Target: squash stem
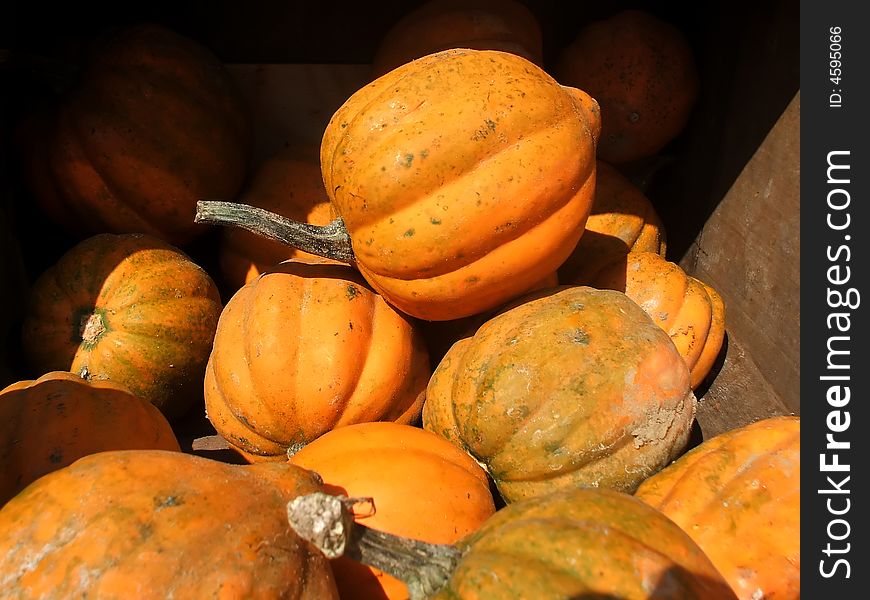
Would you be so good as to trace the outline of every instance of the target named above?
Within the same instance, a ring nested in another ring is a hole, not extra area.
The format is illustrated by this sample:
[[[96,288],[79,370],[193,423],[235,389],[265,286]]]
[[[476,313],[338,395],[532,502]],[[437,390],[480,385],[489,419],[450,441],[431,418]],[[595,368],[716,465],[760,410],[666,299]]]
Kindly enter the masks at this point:
[[[371,503],[371,499],[348,498],[318,492],[294,498],[287,506],[288,520],[296,533],[317,547],[330,559],[344,556],[380,570],[404,582],[408,588],[410,600],[424,600],[432,596],[446,584],[459,561],[461,553],[455,546],[429,543],[414,539],[402,537],[373,529],[355,522],[351,508],[355,504],[361,502]]]
[[[220,201],[199,200],[196,207],[195,222],[201,223],[240,227],[267,238],[275,240],[308,253],[353,265],[355,261],[349,234],[341,218],[336,219],[327,225],[320,226],[294,221],[272,212],[256,207],[240,203]]]

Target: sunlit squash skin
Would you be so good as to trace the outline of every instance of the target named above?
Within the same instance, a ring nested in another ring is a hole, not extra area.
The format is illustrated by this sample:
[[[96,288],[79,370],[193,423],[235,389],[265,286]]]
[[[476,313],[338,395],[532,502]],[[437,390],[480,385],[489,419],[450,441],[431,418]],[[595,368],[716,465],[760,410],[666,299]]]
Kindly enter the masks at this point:
[[[106,381],[88,381],[70,372],[54,370],[34,380],[24,380],[11,384],[0,391],[0,462],[4,466],[0,473],[0,505],[41,476],[66,466],[81,457],[101,451],[128,449],[159,449],[180,451],[179,444],[169,423],[155,406]]]
[[[609,490],[574,487],[512,504],[500,510],[479,529],[459,543],[464,555],[447,583],[434,598],[441,600],[512,600],[518,598],[561,600],[568,598],[610,598],[624,600],[646,600],[651,598],[699,600],[735,600],[735,596],[709,559],[692,539],[667,517],[629,495]]]
[[[694,418],[696,400],[689,387],[688,369],[668,336],[629,298],[620,292],[578,286],[564,286],[530,295],[488,321],[471,337],[456,342],[440,362],[427,387],[423,413],[423,426],[463,447],[487,469],[507,502],[545,494],[555,489],[583,485],[632,492],[642,480],[666,466],[684,450]]]
[[[795,416],[778,416],[763,419],[708,439],[640,486],[635,496],[662,512],[683,528],[705,552],[742,600],[762,598],[793,600],[800,597],[800,418]]]
[[[531,62],[506,52],[469,50],[440,51],[393,70],[353,94],[332,117],[321,144],[321,166],[328,195],[349,233],[358,269],[377,291],[406,314],[428,320],[450,320],[490,310],[525,292],[564,262],[579,239],[591,207],[595,184],[595,114],[589,110],[595,100],[582,104],[576,100],[583,92],[569,92]]]
[[[352,497],[372,497],[374,504],[372,511],[365,504],[356,511],[358,522],[372,528],[437,544],[452,544],[474,531],[496,511],[486,473],[468,454],[442,437],[417,427],[390,422],[374,422],[349,425],[326,433],[291,456],[290,462],[317,472],[324,479],[324,488],[327,492]],[[408,595],[406,585],[401,581],[377,569],[368,567],[346,557],[333,560],[333,569],[341,596],[345,600],[382,600],[386,598],[404,600]]]
[[[653,252],[665,257],[667,246],[665,228],[652,203],[642,191],[614,167],[599,159],[597,163],[595,195],[590,215],[585,225],[584,233],[574,250],[558,271],[560,283],[589,285],[600,271],[616,259],[630,252]]]
[[[726,334],[724,301],[713,287],[689,275],[680,266],[653,252],[632,252],[602,268],[589,285],[622,291],[644,309],[657,325],[669,334],[690,370],[691,384],[694,390],[702,383],[710,372],[721,350]]]
[[[419,417],[425,388],[431,371],[424,342],[408,317],[398,312],[371,289],[353,268],[340,264],[298,261],[282,262],[239,290],[228,302],[220,318],[205,378],[205,397],[207,416],[218,432],[250,460],[285,460],[288,448],[305,444],[334,428],[357,422],[388,420],[410,423]]]
[[[319,479],[314,473],[288,464],[232,465],[185,453],[154,450],[129,450],[95,453],[38,480],[0,509],[0,584],[4,597],[140,599],[148,600],[212,598],[317,600],[338,598],[327,559],[287,527],[286,503],[296,496],[321,490]]]
[[[40,374],[53,370],[68,370],[88,380],[111,382],[156,405],[170,421],[181,417],[194,403],[202,401],[202,379],[222,306],[219,290],[209,274],[182,251],[158,238],[143,234],[99,234],[86,239],[69,250],[53,265],[41,274],[32,287],[22,330],[22,348],[32,370]]]

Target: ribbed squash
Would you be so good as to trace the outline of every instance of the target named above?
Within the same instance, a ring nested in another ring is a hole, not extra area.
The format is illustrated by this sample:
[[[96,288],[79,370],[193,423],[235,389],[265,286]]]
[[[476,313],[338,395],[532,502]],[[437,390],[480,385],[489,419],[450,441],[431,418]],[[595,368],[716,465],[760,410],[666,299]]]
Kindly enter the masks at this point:
[[[355,270],[344,264],[286,261],[242,288],[229,300],[219,322],[205,378],[206,415],[219,433],[250,460],[285,460],[288,447],[305,444],[336,427],[359,422],[386,420],[408,423],[418,418],[430,369],[424,343],[410,321],[371,290]]]
[[[365,513],[365,505],[356,520],[370,527],[395,534],[440,544],[453,543],[474,531],[496,511],[485,472],[469,455],[441,437],[416,427],[389,422],[355,424],[330,431],[306,446],[290,458],[290,462],[317,472],[324,479],[326,491],[352,497],[373,497],[374,514]],[[332,563],[340,594],[343,599],[403,599],[408,597],[405,584],[381,571],[342,557]]]
[[[685,273],[682,268],[657,254],[648,252],[632,252],[604,267],[589,284],[593,286],[621,291],[643,308],[656,324],[668,333],[688,366],[693,389],[698,387],[710,372],[721,350],[725,335],[725,304],[714,288]]]
[[[208,273],[178,249],[157,238],[142,234],[100,234],[84,240],[72,248],[38,278],[32,288],[22,329],[22,346],[31,368],[40,374],[55,370],[68,370],[90,381],[109,381],[156,405],[170,420],[180,417],[197,401],[202,401],[202,379],[222,306],[218,290]]]
[[[89,382],[68,371],[49,372],[35,380],[24,380],[10,385],[0,391],[0,463],[4,464],[0,476],[0,505],[41,476],[64,467],[81,457],[106,450],[143,449],[181,450],[171,426],[155,406],[108,382],[100,381]]]
[[[87,55],[86,63],[72,88],[66,90],[51,113],[23,123],[20,135],[22,165],[31,191],[44,214],[81,237],[97,233],[147,233],[181,245],[207,230],[192,220],[198,198],[234,198],[246,176],[250,136],[250,120],[245,102],[223,64],[207,48],[156,23],[123,27],[98,41]]]
[[[132,598],[154,600],[194,598],[322,600],[338,598],[328,561],[287,527],[285,504],[296,496],[320,490],[317,475],[289,464],[231,465],[184,453],[153,450],[127,450],[92,454],[33,483],[0,510],[0,585],[6,598]]]
[[[582,485],[632,491],[645,479],[671,462],[685,447],[694,416],[695,399],[690,390],[688,368],[668,336],[634,302],[620,292],[577,286],[565,286],[533,294],[487,321],[473,336],[454,343],[431,377],[427,390],[423,414],[423,426],[463,447],[487,469],[507,502],[545,494],[555,489]]]
[[[453,48],[469,48],[481,50],[497,50],[514,53],[538,65],[543,64],[543,46],[540,26],[534,14],[523,4],[515,0],[429,0],[416,9],[402,17],[386,34],[379,45],[373,61],[374,75],[379,76],[410,61],[435,52]]]
[[[793,600],[800,597],[800,417],[779,416],[763,419],[708,439],[662,471],[644,482],[637,490],[636,497],[661,511],[684,529],[706,553],[742,600],[771,599]]]
[[[354,93],[331,118],[321,144],[321,167],[328,194],[349,233],[357,267],[376,290],[400,310],[426,320],[451,320],[493,309],[528,290],[567,258],[579,239],[591,207],[595,183],[595,138],[598,116],[589,110],[595,100],[582,104],[575,100],[583,92],[568,92],[540,68],[518,56],[503,51],[443,50],[397,68]]]
[[[516,502],[498,511],[477,530],[454,545],[436,545],[394,535],[356,523],[349,529],[348,499],[335,499],[323,494],[306,495],[288,505],[288,519],[293,530],[332,556],[351,555],[368,564],[381,564],[405,582],[411,597],[445,600],[583,599],[646,600],[653,598],[699,600],[736,600],[735,594],[707,556],[685,531],[656,509],[625,493],[579,486]],[[323,536],[322,531],[329,531],[333,536]]]
[[[734,599],[734,594],[709,559],[685,532],[662,514],[628,495],[608,490],[576,487],[510,505],[499,511],[478,530],[461,542],[462,558],[447,584],[434,598],[441,600],[506,600],[520,598],[555,600],[570,598],[607,598],[630,600],[657,598],[703,600]]]
[[[295,148],[271,157],[262,163],[253,174],[250,184],[239,198],[239,202],[262,208],[294,220],[319,225],[327,225],[332,219],[331,207],[323,183],[317,157],[308,158]],[[240,228],[227,228],[222,233],[219,255],[219,264],[224,282],[234,291],[238,289],[281,261],[293,258],[310,259],[312,255]]]
[[[246,105],[224,65],[207,48],[160,25],[144,24],[120,29],[99,42],[88,55],[87,62],[74,86],[65,92],[52,114],[24,121],[19,132],[22,168],[36,201],[45,215],[80,236],[101,233],[147,233],[181,245],[207,229],[193,222],[196,202],[201,198],[235,198],[246,174],[251,127]]]
[[[699,94],[700,80],[692,49],[684,35],[675,25],[642,10],[629,9],[618,12],[609,17],[589,23],[580,30],[575,39],[562,50],[553,69],[554,75],[561,83],[582,89],[594,97],[601,106],[602,133],[597,156],[606,161],[618,164],[653,156],[684,129]]]
[[[570,284],[591,285],[599,271],[615,260],[629,252],[653,252],[665,257],[666,249],[666,231],[653,205],[644,193],[614,167],[600,160],[597,164],[595,197],[584,232],[573,252],[558,270],[560,284]]]

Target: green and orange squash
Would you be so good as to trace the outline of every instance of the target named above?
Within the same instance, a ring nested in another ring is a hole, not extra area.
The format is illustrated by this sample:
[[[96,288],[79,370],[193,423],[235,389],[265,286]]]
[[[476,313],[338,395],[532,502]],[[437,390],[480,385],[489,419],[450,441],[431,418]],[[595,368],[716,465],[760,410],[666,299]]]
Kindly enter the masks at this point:
[[[38,598],[136,598],[144,600],[164,600],[168,598],[244,598],[320,600],[338,599],[328,560],[288,528],[285,504],[295,497],[321,490],[319,478],[313,472],[288,464],[232,465],[185,453],[157,450],[124,450],[89,455],[34,482],[0,509],[0,568],[3,596]]]
[[[624,293],[581,286],[563,286],[529,295],[483,324],[472,337],[454,343],[434,372],[427,387],[422,425],[465,449],[486,468],[506,502],[543,495],[556,489],[583,485],[631,492],[645,479],[667,465],[684,450],[694,418],[696,400],[689,387],[689,371],[670,338]]]
[[[762,419],[718,435],[703,442],[668,467],[641,484],[635,496],[663,513],[683,528],[710,558],[741,600],[764,598],[794,600],[800,598],[800,418],[795,416],[776,416]]]
[[[144,449],[180,450],[179,443],[169,423],[155,406],[106,381],[88,381],[68,371],[54,371],[46,374],[35,380],[22,380],[0,390],[0,457],[3,467],[0,477],[0,506],[39,477],[70,464],[83,456],[109,450]]]
[[[427,598],[442,600],[487,600],[593,598],[644,600],[651,598],[678,598],[690,600],[736,600],[736,596],[712,562],[687,533],[660,512],[629,495],[611,490],[573,487],[509,505],[491,516],[479,529],[454,545],[437,545],[392,535],[356,524],[342,529],[339,524],[345,518],[343,505],[328,496],[307,495],[288,504],[288,515],[292,528],[326,551],[351,553],[366,563],[385,564],[405,581],[412,600]],[[324,527],[341,533],[329,544],[324,544],[303,525],[313,516]]]
[[[704,600],[733,599],[734,595],[707,556],[681,529],[660,513],[629,496],[615,491],[580,487],[517,503],[500,511],[461,543],[462,558],[447,584],[434,598],[445,600],[484,598],[496,600],[514,598],[562,599],[586,597],[640,599],[661,597]]]
[[[39,374],[57,370],[70,371],[89,381],[104,381],[123,387],[134,395],[155,405],[172,421],[182,416],[197,402],[202,402],[202,380],[222,306],[217,286],[207,272],[182,251],[158,238],[143,234],[98,234],[77,244],[38,277],[32,287],[22,328],[21,344],[30,369]]]

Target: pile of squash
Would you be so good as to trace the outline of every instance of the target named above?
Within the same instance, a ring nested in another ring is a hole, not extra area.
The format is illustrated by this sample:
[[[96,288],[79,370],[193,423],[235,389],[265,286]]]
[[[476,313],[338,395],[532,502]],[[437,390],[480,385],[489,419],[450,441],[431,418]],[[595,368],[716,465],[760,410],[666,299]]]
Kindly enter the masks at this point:
[[[666,259],[667,235],[652,203],[621,167],[654,156],[683,130],[699,92],[691,49],[677,28],[643,11],[623,11],[585,26],[550,71],[544,68],[541,30],[531,11],[515,0],[433,0],[395,24],[374,57],[372,81],[345,100],[324,131],[319,152],[294,148],[250,168],[251,117],[242,95],[218,58],[197,43],[156,24],[129,26],[97,41],[77,79],[50,104],[24,115],[14,129],[15,166],[39,213],[76,241],[31,283],[21,314],[10,325],[22,367],[0,394],[0,597],[268,598],[799,598],[799,417],[783,416],[761,420],[690,447],[700,386],[711,379],[725,339],[725,305],[716,290]],[[337,498],[355,522],[404,540],[388,560],[362,564],[367,554],[351,547],[329,555],[330,530],[305,540],[288,525],[287,503],[321,492]],[[181,449],[180,433],[192,414],[201,414],[239,460],[221,461]],[[450,558],[440,579],[420,583],[439,555]],[[193,258],[208,238],[215,242],[209,263]]]

